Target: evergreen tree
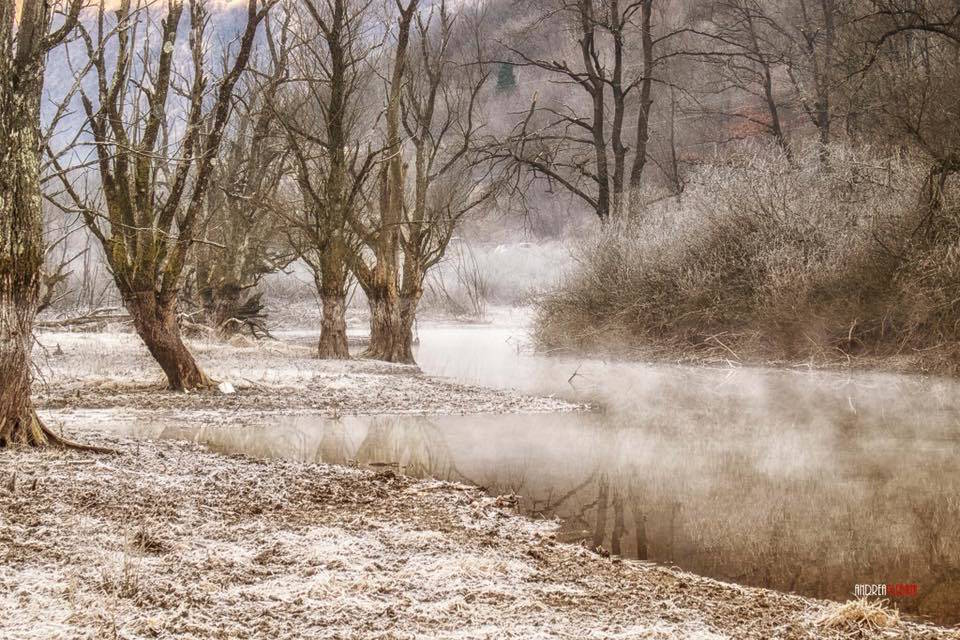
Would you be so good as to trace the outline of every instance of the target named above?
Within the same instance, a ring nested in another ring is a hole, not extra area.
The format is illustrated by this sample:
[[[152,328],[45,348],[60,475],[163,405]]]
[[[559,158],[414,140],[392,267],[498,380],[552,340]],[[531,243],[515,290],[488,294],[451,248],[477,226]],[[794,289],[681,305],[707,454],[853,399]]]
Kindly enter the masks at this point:
[[[509,63],[501,63],[499,68],[497,80],[496,91],[499,93],[513,91],[516,87],[516,78],[513,65]]]

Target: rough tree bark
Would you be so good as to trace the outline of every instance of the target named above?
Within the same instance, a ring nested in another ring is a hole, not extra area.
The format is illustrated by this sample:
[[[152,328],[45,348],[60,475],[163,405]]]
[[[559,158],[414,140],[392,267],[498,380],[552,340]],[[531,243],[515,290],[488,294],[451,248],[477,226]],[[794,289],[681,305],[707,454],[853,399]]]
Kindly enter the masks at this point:
[[[182,340],[178,323],[177,303],[176,298],[168,299],[159,299],[152,290],[143,293],[124,292],[123,297],[125,306],[129,312],[136,331],[166,375],[171,390],[187,390],[204,388],[212,386],[212,382],[203,372]]]
[[[47,439],[30,402],[32,332],[39,296],[40,272],[43,262],[43,231],[39,171],[37,159],[39,94],[4,73],[2,93],[0,97],[0,137],[7,142],[0,157],[0,279],[0,447],[17,443],[36,445],[46,444]]]
[[[321,333],[318,346],[318,357],[325,359],[350,359],[346,332],[346,305],[347,271],[344,259],[336,250],[328,250],[321,255],[319,262],[319,271],[315,271],[316,286],[321,298],[322,308]]]
[[[76,24],[82,2],[76,0],[69,5],[63,27],[50,34],[51,8],[48,2],[29,2],[24,5],[18,22],[17,1],[0,0],[0,139],[3,143],[0,149],[0,448],[18,444],[37,446],[66,443],[43,425],[30,402],[32,331],[38,304],[44,254],[42,205],[39,158],[40,146],[40,106],[47,53],[67,36]]]

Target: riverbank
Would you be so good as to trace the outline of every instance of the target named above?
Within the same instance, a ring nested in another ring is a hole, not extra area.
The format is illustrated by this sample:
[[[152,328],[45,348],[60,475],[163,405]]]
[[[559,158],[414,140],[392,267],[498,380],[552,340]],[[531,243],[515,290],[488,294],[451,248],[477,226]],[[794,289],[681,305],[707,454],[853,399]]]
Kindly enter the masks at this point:
[[[723,332],[691,340],[685,336],[636,336],[623,327],[611,327],[594,332],[589,338],[570,339],[556,337],[564,335],[560,329],[551,328],[549,338],[542,333],[535,335],[534,341],[537,352],[568,358],[594,359],[651,365],[676,365],[694,367],[742,368],[834,372],[852,372],[930,376],[949,378],[960,378],[960,349],[955,345],[941,345],[928,349],[907,349],[882,353],[850,353],[840,350],[829,350],[812,344],[808,352],[789,356],[771,349],[757,332],[738,334]]]
[[[35,358],[40,374],[34,388],[34,401],[44,415],[65,419],[71,411],[118,409],[150,411],[156,415],[193,420],[206,416],[215,418],[219,424],[241,424],[289,414],[313,414],[330,417],[345,415],[410,414],[536,413],[577,410],[583,407],[552,397],[539,397],[467,385],[422,374],[418,367],[360,359],[336,361],[318,359],[311,345],[278,340],[253,341],[241,338],[228,343],[208,340],[189,341],[189,347],[207,374],[216,381],[230,383],[235,393],[207,392],[185,394],[166,391],[161,371],[135,334],[116,329],[99,332],[40,332]]]
[[[0,635],[6,638],[336,638],[840,638],[845,637],[960,638],[959,632],[877,616],[873,625],[828,602],[722,583],[665,567],[601,557],[581,547],[555,542],[555,525],[515,516],[512,497],[488,498],[475,488],[343,467],[220,456],[190,444],[123,440],[86,430],[68,435],[118,450],[113,456],[53,451],[13,450],[0,455],[0,608]]]

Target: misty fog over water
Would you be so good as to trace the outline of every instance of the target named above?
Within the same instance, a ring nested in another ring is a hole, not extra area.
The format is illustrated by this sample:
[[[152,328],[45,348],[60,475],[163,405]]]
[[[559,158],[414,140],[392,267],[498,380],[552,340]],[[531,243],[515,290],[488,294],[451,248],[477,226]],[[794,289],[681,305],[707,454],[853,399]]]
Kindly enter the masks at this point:
[[[960,589],[960,548],[955,533],[960,527],[960,390],[954,381],[885,374],[746,369],[712,369],[534,356],[527,347],[522,322],[511,326],[423,327],[418,357],[425,372],[466,382],[556,395],[593,404],[595,410],[568,414],[344,417],[337,421],[305,416],[246,430],[154,424],[131,427],[137,435],[198,441],[226,453],[394,468],[407,474],[473,483],[493,494],[518,494],[525,514],[562,520],[559,538],[629,557],[661,562],[726,580],[840,600],[850,598],[857,583],[918,583],[917,597],[896,599],[900,609],[949,624],[960,620],[956,604]]]

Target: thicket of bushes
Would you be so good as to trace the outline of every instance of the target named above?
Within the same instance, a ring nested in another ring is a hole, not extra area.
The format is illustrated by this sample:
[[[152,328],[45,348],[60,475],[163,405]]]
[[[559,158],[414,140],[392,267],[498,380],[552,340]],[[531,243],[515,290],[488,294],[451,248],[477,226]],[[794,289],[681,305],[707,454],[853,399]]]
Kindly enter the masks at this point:
[[[540,300],[535,335],[542,347],[611,350],[627,347],[634,356],[683,360],[721,360],[761,362],[850,360],[873,356],[904,356],[906,366],[943,370],[956,368],[960,325],[960,196],[948,183],[940,207],[930,207],[923,194],[928,175],[926,167],[910,157],[879,157],[874,152],[833,147],[827,171],[814,154],[790,160],[769,150],[753,150],[702,168],[681,198],[647,210],[638,220],[611,224],[575,248],[576,266],[558,290]]]

